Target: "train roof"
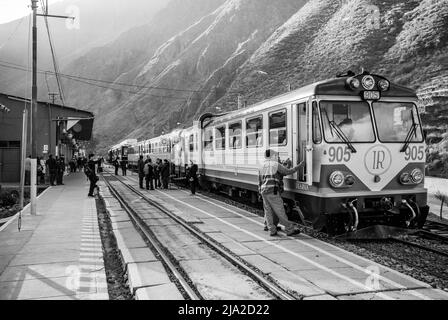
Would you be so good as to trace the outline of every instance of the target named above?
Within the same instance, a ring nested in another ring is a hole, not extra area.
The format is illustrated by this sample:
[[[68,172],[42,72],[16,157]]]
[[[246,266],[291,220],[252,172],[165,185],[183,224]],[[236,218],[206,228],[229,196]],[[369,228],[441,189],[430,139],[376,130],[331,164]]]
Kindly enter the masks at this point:
[[[347,87],[347,81],[352,78],[360,78],[366,75],[371,75],[367,73],[363,73],[363,74],[355,76],[353,74],[334,78],[316,82],[280,95],[258,102],[243,109],[235,110],[223,115],[215,115],[213,122],[218,122],[230,120],[236,117],[244,116],[255,112],[262,111],[270,107],[277,106],[307,97],[322,95],[329,96],[360,96],[360,90],[353,90]],[[389,90],[381,92],[381,97],[396,97],[417,98],[415,90],[390,82]],[[384,77],[371,74],[377,81],[382,79],[386,80]],[[374,89],[378,89],[376,83]]]

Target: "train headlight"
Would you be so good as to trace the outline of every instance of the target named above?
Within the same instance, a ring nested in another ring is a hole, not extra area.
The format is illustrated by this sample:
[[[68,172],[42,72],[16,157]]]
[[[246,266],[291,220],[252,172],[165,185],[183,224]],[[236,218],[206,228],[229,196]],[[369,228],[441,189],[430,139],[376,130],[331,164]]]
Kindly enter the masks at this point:
[[[378,82],[378,86],[381,91],[386,91],[388,90],[390,86],[390,82],[388,80],[382,79]]]
[[[400,182],[403,184],[409,184],[411,182],[411,178],[409,173],[407,172],[403,172],[400,176]]]
[[[416,168],[411,173],[411,179],[413,183],[418,184],[422,182],[424,177],[423,173],[420,169]]]
[[[335,171],[330,175],[329,180],[331,186],[336,188],[341,187],[344,183],[344,176],[342,172],[338,171]]]
[[[363,88],[367,90],[371,90],[373,89],[375,85],[375,81],[373,77],[369,75],[362,77],[362,84]]]
[[[351,89],[358,89],[360,86],[360,81],[358,79],[354,78],[349,78],[347,82]]]
[[[351,175],[347,175],[345,178],[345,184],[348,186],[352,186],[355,182],[355,180],[353,176]]]

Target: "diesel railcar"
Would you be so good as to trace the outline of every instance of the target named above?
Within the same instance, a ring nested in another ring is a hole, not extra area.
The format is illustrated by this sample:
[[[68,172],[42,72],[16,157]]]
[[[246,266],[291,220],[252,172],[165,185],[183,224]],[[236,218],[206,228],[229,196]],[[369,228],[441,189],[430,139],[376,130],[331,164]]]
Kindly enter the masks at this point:
[[[390,82],[382,76],[364,72],[358,75],[350,72],[335,78],[312,84],[239,110],[220,115],[205,114],[189,128],[177,132],[168,137],[172,144],[172,148],[165,150],[180,171],[193,160],[199,167],[202,185],[232,194],[237,192],[257,202],[258,171],[264,160],[265,149],[278,150],[281,159],[293,166],[303,160],[305,164],[302,171],[284,178],[285,190],[283,194],[289,215],[303,218],[317,229],[336,234],[375,224],[383,224],[410,227],[423,225],[429,210],[427,203],[427,191],[424,187],[425,144],[415,91]]]

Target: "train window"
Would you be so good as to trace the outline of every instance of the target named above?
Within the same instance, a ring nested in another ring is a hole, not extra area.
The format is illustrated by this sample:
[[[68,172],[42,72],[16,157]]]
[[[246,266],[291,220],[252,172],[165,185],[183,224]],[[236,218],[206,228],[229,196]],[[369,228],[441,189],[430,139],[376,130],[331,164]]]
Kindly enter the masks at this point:
[[[262,116],[258,116],[260,117],[253,118],[246,121],[246,143],[247,147],[261,147],[263,144],[263,120]]]
[[[225,142],[226,138],[225,133],[225,127],[217,127],[219,128],[215,128],[215,146],[216,150],[221,150],[225,149]]]
[[[204,150],[207,151],[213,150],[213,131],[212,129],[208,129],[205,131],[204,138]]]
[[[194,151],[194,136],[192,133],[189,138],[189,151],[192,152]]]
[[[269,144],[277,146],[285,146],[287,143],[287,120],[286,109],[279,111],[269,114]]]
[[[242,123],[240,120],[239,122],[233,123],[229,125],[229,147],[232,149],[241,149],[242,145]]]
[[[320,123],[319,118],[317,103],[314,100],[312,110],[312,116],[313,126],[312,130],[313,134],[313,142],[316,144],[320,144],[322,141],[322,136]]]
[[[198,148],[198,136],[199,135],[195,134],[195,149],[197,152]]]
[[[411,142],[423,142],[423,135],[416,107],[413,103],[373,102],[373,108],[378,131],[378,135],[381,142],[405,142],[407,138]],[[412,132],[412,136],[408,137],[411,133]]]
[[[344,139],[350,142],[374,142],[375,138],[369,104],[365,102],[354,102],[332,101],[322,101],[320,105],[324,136],[326,141],[330,143],[344,143]]]

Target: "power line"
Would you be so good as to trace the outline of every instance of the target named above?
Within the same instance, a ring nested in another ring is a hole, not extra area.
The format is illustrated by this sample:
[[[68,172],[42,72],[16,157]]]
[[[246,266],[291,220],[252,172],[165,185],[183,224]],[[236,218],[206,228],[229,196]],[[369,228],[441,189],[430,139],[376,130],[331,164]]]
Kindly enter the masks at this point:
[[[81,83],[88,85],[115,91],[123,92],[131,94],[141,95],[160,98],[164,98],[182,100],[186,100],[190,99],[195,100],[199,98],[172,96],[157,95],[140,92],[127,90],[118,88],[114,88],[109,86],[105,86],[87,81],[79,79],[75,77],[70,76],[61,74],[61,76],[69,80]],[[15,64],[11,66],[0,62],[0,67],[3,67],[21,71],[28,72],[30,70],[26,68],[19,65]],[[54,75],[54,73],[49,71],[44,72],[42,71],[38,71],[39,74],[50,74]],[[89,81],[94,81],[93,79]]]
[[[48,21],[48,17],[46,16],[48,13],[48,9],[45,5],[43,1],[44,0],[40,0],[43,10],[45,23],[48,37],[49,41],[52,58],[53,64],[55,70],[56,80],[59,92],[59,94],[63,107],[65,104],[65,99],[63,91],[63,89],[61,81],[59,74],[59,68],[56,55],[55,48],[54,48],[50,30]]]
[[[2,45],[0,45],[0,50],[10,41],[18,30],[22,23],[26,17],[27,16],[25,16],[21,18],[16,26],[16,27],[10,35]]]
[[[143,89],[168,90],[167,91],[189,92],[192,93],[210,93],[214,90],[198,90],[180,89],[165,87],[140,85],[127,83],[114,81],[110,81],[99,79],[90,78],[86,77],[67,74],[62,73],[58,73],[61,77],[73,79],[78,79],[83,80],[103,83],[115,85],[120,86],[133,87]],[[10,64],[17,67],[23,68],[23,66],[13,63],[5,61],[0,60],[0,63]],[[230,93],[238,94],[241,92],[237,92],[227,91]],[[39,72],[44,72],[44,70],[39,70]],[[56,73],[51,73],[54,75]]]

